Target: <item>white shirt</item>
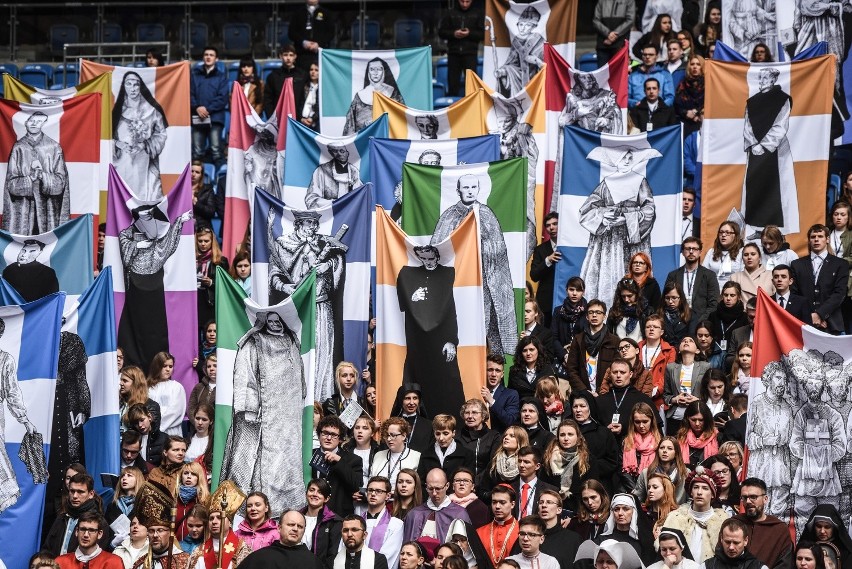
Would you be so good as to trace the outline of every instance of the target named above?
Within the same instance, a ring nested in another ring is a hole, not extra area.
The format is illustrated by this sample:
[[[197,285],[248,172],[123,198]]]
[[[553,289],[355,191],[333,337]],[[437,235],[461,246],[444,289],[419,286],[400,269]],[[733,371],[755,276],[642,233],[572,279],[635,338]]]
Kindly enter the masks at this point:
[[[154,386],[149,388],[148,393],[149,398],[156,402],[160,405],[161,415],[160,430],[168,435],[182,436],[182,430],[181,425],[186,412],[186,403],[187,401],[185,389],[179,382],[171,380],[161,382]]]
[[[389,569],[394,569],[397,567],[399,554],[403,543],[403,521],[397,518],[391,517],[388,524],[379,552],[386,556]],[[370,537],[382,514],[377,519],[366,519],[367,530],[366,545],[369,545]]]
[[[519,519],[527,515],[531,515],[535,513],[534,509],[536,485],[537,485],[537,477],[525,483],[521,478],[519,481],[518,497],[517,495],[518,502],[518,506],[520,509],[522,502],[522,497],[524,483],[529,485],[528,494],[528,499],[525,510],[524,512],[520,512]]]
[[[303,543],[310,549],[312,546],[313,533],[315,528],[317,524],[317,517],[315,516],[311,517],[306,515],[305,518],[306,522],[304,535],[303,538]]]
[[[185,460],[190,462],[203,455],[206,450],[209,438],[209,436],[201,437],[195,434],[192,438],[189,446],[187,450]]]
[[[522,569],[560,569],[559,562],[553,557],[544,553],[540,552],[537,556],[532,558],[528,558],[522,553],[508,557],[507,559],[511,559],[517,562]]]

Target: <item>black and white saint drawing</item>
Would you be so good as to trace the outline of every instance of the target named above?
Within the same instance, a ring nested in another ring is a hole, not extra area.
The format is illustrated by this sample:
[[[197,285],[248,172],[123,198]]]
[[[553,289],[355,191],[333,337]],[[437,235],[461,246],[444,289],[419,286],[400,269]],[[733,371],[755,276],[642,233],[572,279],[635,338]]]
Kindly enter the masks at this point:
[[[643,165],[648,161],[662,156],[660,152],[652,148],[639,148],[622,145],[613,147],[601,146],[594,149],[585,158],[600,162],[603,179],[584,202],[579,211],[580,223],[590,234],[588,248],[581,269],[581,276],[586,284],[586,294],[588,298],[613,299],[617,283],[627,271],[627,263],[635,253],[651,251],[651,234],[656,216],[656,209],[652,190],[644,173]]]
[[[124,350],[125,362],[147,367],[157,352],[170,350],[165,300],[164,265],[178,248],[183,224],[191,218],[191,212],[182,213],[172,224],[168,219],[165,200],[155,204],[142,205],[131,210],[132,224],[119,233],[119,248],[124,270],[125,300],[117,334],[118,343]]]
[[[369,61],[366,68],[363,88],[355,94],[347,113],[343,132],[344,136],[353,134],[373,122],[372,110],[373,98],[373,92],[379,92],[395,101],[405,105],[405,103],[389,64],[382,58],[376,57]]]
[[[344,225],[335,236],[318,234],[321,214],[311,211],[294,211],[293,232],[274,237],[275,213],[271,209],[267,221],[268,242],[270,247],[269,280],[269,305],[275,305],[289,297],[308,274],[312,268],[316,268],[316,346],[315,401],[323,401],[334,394],[334,365],[343,359],[343,323],[342,304],[348,246],[341,241],[348,227]]]
[[[332,143],[327,145],[328,152],[331,156],[330,160],[321,164],[314,170],[305,197],[305,206],[311,209],[321,208],[330,205],[334,200],[363,185],[358,168],[349,161],[350,153],[345,144],[341,143]]]
[[[14,144],[9,157],[5,184],[2,229],[11,233],[21,235],[30,235],[49,232],[70,218],[70,201],[69,176],[62,148],[58,142],[42,131],[49,117],[39,110],[29,116],[24,123],[26,131]]]
[[[58,279],[54,269],[38,260],[46,245],[44,242],[34,239],[27,239],[22,244],[17,256],[16,262],[8,265],[3,271],[2,276],[21,296],[27,303],[59,291]]]
[[[302,472],[302,415],[307,389],[298,338],[277,312],[258,312],[253,326],[239,341],[234,367],[233,420],[227,439],[221,472],[221,480],[231,480],[245,491],[262,491],[269,497],[270,516],[278,516],[287,509],[303,507],[304,503],[304,486]]]
[[[521,13],[517,23],[517,34],[512,34],[510,52],[502,66],[496,66],[496,50],[495,53],[495,76],[497,80],[497,92],[506,97],[512,97],[523,90],[531,78],[535,76],[544,65],[544,44],[546,40],[542,34],[536,31],[542,16],[534,6],[528,6]]]
[[[436,140],[439,127],[439,121],[436,115],[419,115],[415,117],[414,122],[417,127],[420,134],[420,139],[425,140]]]
[[[524,157],[528,159],[527,194],[527,256],[531,255],[533,250],[537,243],[537,233],[535,215],[536,170],[539,157],[539,148],[534,138],[532,124],[522,121],[524,110],[520,101],[516,100],[495,99],[494,109],[497,115],[498,126],[500,133],[500,151],[501,159]]]
[[[414,255],[422,265],[402,267],[397,277],[397,294],[399,306],[404,315],[406,344],[407,349],[402,383],[417,383],[422,387],[422,404],[433,413],[456,413],[465,400],[458,362],[458,323],[453,287],[455,280],[455,267],[441,265],[439,249],[432,245],[414,246]]]
[[[731,47],[746,58],[750,58],[752,52],[758,43],[763,43],[769,46],[774,54],[777,36],[776,27],[775,0],[733,0],[729,8],[723,7],[730,11],[723,18],[723,22],[727,29],[726,41],[731,40]]]
[[[758,75],[758,91],[746,101],[744,132],[744,150],[748,156],[742,194],[742,213],[750,230],[759,230],[768,225],[777,225],[785,233],[797,233],[799,229],[797,190],[790,144],[787,137],[793,100],[777,83],[780,73],[777,68],[761,68]]]
[[[280,155],[277,149],[278,128],[271,123],[254,123],[254,117],[250,117],[249,123],[256,133],[255,139],[244,155],[244,177],[247,190],[251,191],[260,188],[278,199],[282,199],[283,161],[283,151]]]
[[[142,201],[155,201],[161,199],[163,195],[159,164],[159,157],[166,143],[168,123],[164,112],[138,73],[129,71],[123,77],[121,87],[115,102],[112,119],[114,146],[112,163],[130,190]]]
[[[395,202],[390,213],[390,217],[400,226],[402,222],[402,179],[400,179],[394,187],[394,194]],[[441,166],[442,157],[440,153],[433,149],[427,149],[421,153],[417,160],[417,164]]]
[[[507,248],[502,229],[497,217],[489,206],[479,201],[480,181],[476,175],[463,175],[458,179],[455,187],[460,200],[441,213],[431,238],[431,244],[435,245],[445,240],[458,227],[471,211],[476,210],[478,215],[482,266],[485,324],[488,349],[494,353],[512,353],[517,344],[517,325],[515,317],[513,287]]]

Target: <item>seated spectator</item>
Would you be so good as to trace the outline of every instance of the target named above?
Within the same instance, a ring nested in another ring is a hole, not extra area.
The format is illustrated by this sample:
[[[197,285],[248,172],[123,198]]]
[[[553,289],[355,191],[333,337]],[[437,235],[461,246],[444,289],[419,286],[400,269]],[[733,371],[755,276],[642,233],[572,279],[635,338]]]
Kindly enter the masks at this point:
[[[661,66],[657,64],[658,55],[660,51],[660,46],[648,43],[641,48],[641,64],[633,69],[628,76],[628,108],[633,109],[645,95],[645,84],[648,79],[653,78],[657,79],[659,83],[658,96],[667,106],[672,106],[674,98],[674,88],[670,74]]]
[[[665,45],[667,57],[664,63],[667,71],[672,75],[673,85],[677,88],[685,75],[686,67],[686,61],[684,57],[683,50],[680,41],[675,37],[667,40]]]
[[[724,368],[725,352],[715,338],[713,334],[713,325],[709,320],[699,321],[696,331],[696,341],[698,349],[698,356],[708,363],[714,369],[722,370]]]
[[[652,262],[649,254],[642,252],[637,252],[630,257],[628,272],[624,278],[633,280],[639,287],[641,296],[645,299],[648,307],[653,310],[659,307],[661,300],[661,294],[659,282],[655,278],[653,274]],[[618,300],[617,296],[614,300]]]
[[[662,317],[663,325],[663,340],[672,346],[678,346],[685,337],[694,335],[698,320],[697,315],[691,308],[680,284],[673,282],[667,282],[663,289],[663,305],[658,311],[658,315]]]
[[[637,342],[641,340],[645,319],[649,313],[653,311],[649,305],[646,298],[641,294],[639,284],[630,277],[622,278],[616,287],[614,302],[607,319],[607,329],[621,339],[630,338]],[[634,255],[632,262],[645,263],[638,255]]]
[[[677,117],[684,126],[684,139],[699,131],[703,121],[705,89],[704,66],[705,62],[704,58],[697,54],[689,57],[688,62],[683,72],[681,80],[675,84],[676,90],[674,101],[674,107]],[[689,182],[690,186],[696,183],[694,179]]]
[[[646,80],[644,84],[644,96],[630,111],[634,124],[642,132],[650,131],[660,128],[677,124],[677,119],[672,107],[660,98],[660,80],[654,76]]]

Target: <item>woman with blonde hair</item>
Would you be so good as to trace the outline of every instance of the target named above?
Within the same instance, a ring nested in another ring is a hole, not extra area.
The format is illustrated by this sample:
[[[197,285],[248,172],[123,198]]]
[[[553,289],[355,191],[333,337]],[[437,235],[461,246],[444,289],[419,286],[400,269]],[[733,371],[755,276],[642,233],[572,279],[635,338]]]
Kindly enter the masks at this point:
[[[195,234],[196,250],[197,297],[198,315],[198,322],[203,324],[215,318],[215,283],[216,267],[219,266],[228,271],[228,260],[222,254],[216,237],[211,228],[206,226],[197,229]]]
[[[657,447],[662,437],[657,421],[658,416],[648,403],[638,402],[633,407],[631,411],[631,419],[628,424],[627,432],[622,444],[622,485],[631,491],[641,471],[649,466],[655,459]]]
[[[742,445],[736,441],[727,441],[719,446],[719,454],[725,456],[731,464],[734,470],[735,476],[738,481],[742,483],[745,473],[743,469],[744,457],[744,451]]]
[[[495,453],[483,484],[488,488],[492,488],[500,483],[510,483],[518,479],[519,475],[518,466],[518,451],[522,448],[529,445],[529,438],[525,428],[518,426],[510,426],[504,432],[499,449]]]
[[[145,477],[141,470],[132,466],[123,468],[119,476],[118,482],[115,487],[113,499],[107,507],[104,516],[108,524],[112,524],[120,515],[126,515],[129,519],[134,508],[135,498],[145,482]]]
[[[675,498],[675,487],[671,480],[667,475],[658,472],[650,475],[648,479],[647,492],[647,496],[643,504],[645,510],[654,522],[653,530],[655,539],[657,538],[669,513],[675,510],[680,506]]]
[[[563,500],[563,508],[576,512],[579,506],[580,488],[583,482],[597,478],[597,469],[591,460],[586,442],[581,432],[579,424],[572,419],[565,419],[559,425],[556,433],[557,437],[549,442],[544,453],[544,480],[558,488],[559,493]]]
[[[335,367],[335,381],[336,389],[334,394],[323,402],[323,410],[325,416],[339,416],[348,405],[353,402],[359,404],[363,409],[365,406],[365,401],[358,394],[361,381],[361,373],[352,362],[342,361]]]
[[[197,505],[208,506],[210,494],[205,470],[199,462],[188,462],[182,466],[178,480],[176,507],[177,511],[175,533],[177,539],[182,541],[189,529],[186,524],[188,513]]]
[[[787,242],[779,227],[775,225],[767,225],[763,230],[761,234],[762,256],[762,264],[771,272],[774,267],[782,264],[790,266],[798,257]]]
[[[557,430],[563,419],[565,401],[559,388],[556,376],[548,376],[540,379],[535,388],[535,397],[541,401],[547,418],[548,430],[555,435]]]
[[[159,424],[160,418],[160,407],[158,403],[150,398],[148,392],[148,384],[147,379],[143,371],[137,366],[129,365],[122,368],[120,372],[119,383],[119,394],[121,425],[121,431],[126,430],[125,420],[128,409],[133,405],[138,403],[144,405]]]

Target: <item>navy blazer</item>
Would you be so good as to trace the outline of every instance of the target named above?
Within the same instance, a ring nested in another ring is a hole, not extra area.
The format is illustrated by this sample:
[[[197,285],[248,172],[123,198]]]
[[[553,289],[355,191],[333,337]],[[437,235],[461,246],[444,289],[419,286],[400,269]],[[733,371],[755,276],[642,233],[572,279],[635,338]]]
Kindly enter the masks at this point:
[[[491,428],[500,433],[501,441],[503,432],[509,427],[517,423],[519,419],[520,408],[519,401],[519,395],[517,391],[506,387],[502,383],[497,386],[494,395],[494,402],[489,409]]]
[[[840,308],[848,289],[849,266],[846,260],[829,254],[822,265],[817,282],[815,282],[812,262],[809,255],[803,256],[791,263],[791,272],[794,280],[791,288],[792,292],[805,298],[810,313],[815,312],[827,323],[829,332],[838,333],[844,330],[843,318]],[[809,313],[806,323],[813,324]]]
[[[790,292],[788,300],[785,303],[784,309],[801,321],[806,324],[812,324],[810,307],[808,301],[802,296]],[[772,299],[777,303],[777,295],[772,295]]]

